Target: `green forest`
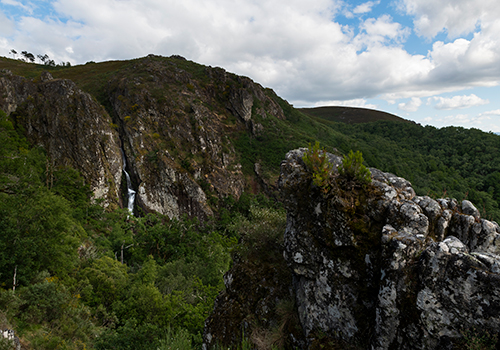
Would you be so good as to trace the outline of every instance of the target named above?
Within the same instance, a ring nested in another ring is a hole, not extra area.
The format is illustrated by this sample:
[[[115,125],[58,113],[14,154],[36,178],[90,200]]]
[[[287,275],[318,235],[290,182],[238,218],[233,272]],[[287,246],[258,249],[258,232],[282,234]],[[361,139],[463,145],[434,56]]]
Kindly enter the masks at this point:
[[[460,201],[466,199],[474,203],[479,210],[483,218],[500,222],[500,136],[493,133],[486,133],[477,129],[467,129],[460,127],[435,128],[406,121],[394,121],[380,120],[371,122],[351,124],[330,121],[328,116],[316,117],[305,115],[274,94],[272,91],[268,91],[284,110],[287,120],[258,120],[266,126],[264,133],[254,138],[244,133],[238,140],[238,149],[241,153],[243,169],[251,173],[253,163],[258,160],[272,173],[276,174],[280,163],[287,151],[299,147],[305,147],[318,141],[330,152],[343,156],[352,150],[361,152],[367,166],[393,173],[410,181],[418,195],[427,195],[433,198],[455,198]]]
[[[10,121],[2,111],[0,117],[0,231],[2,235],[0,253],[0,323],[3,328],[15,329],[26,347],[37,349],[145,349],[200,348],[204,322],[213,308],[214,299],[223,286],[222,275],[229,268],[232,254],[244,248],[236,245],[243,234],[250,232],[249,227],[264,224],[266,232],[283,226],[285,215],[279,205],[263,196],[243,196],[236,202],[230,197],[220,204],[217,220],[201,223],[194,219],[172,220],[152,213],[142,217],[133,217],[125,210],[106,211],[99,204],[91,202],[91,193],[78,172],[71,168],[49,169],[43,149],[31,146],[14,128]]]

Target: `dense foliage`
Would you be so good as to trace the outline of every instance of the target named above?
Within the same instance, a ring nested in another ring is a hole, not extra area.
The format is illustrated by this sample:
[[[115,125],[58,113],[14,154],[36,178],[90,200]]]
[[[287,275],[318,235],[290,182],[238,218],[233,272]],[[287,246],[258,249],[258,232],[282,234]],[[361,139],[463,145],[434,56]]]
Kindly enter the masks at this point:
[[[485,218],[500,221],[500,136],[475,129],[466,129],[459,127],[436,128],[408,122],[380,121],[366,123],[350,124],[333,122],[326,119],[306,116],[268,89],[267,93],[278,102],[285,113],[287,120],[271,120],[270,118],[259,120],[265,127],[262,134],[253,138],[247,135],[238,140],[237,146],[242,154],[242,164],[250,168],[252,163],[259,162],[271,173],[278,171],[280,163],[288,150],[313,144],[318,140],[329,152],[346,155],[351,150],[359,150],[363,155],[365,165],[396,174],[410,181],[418,195],[428,195],[435,198],[450,197],[459,200],[467,199],[473,202]]]
[[[13,328],[25,343],[36,349],[167,349],[180,343],[199,348],[204,322],[213,307],[214,299],[223,286],[222,274],[230,267],[230,253],[238,241],[242,223],[251,226],[260,219],[251,214],[255,206],[274,212],[279,211],[267,198],[243,195],[238,202],[230,198],[221,203],[219,221],[201,223],[194,219],[171,220],[159,215],[149,214],[143,217],[131,217],[126,209],[109,212],[91,201],[91,193],[78,172],[70,168],[50,169],[43,150],[29,145],[16,131],[5,114],[1,112],[0,119],[0,303],[0,327]]]
[[[371,182],[371,174],[369,170],[363,164],[363,159],[362,154],[359,150],[354,153],[351,149],[348,154],[343,157],[342,162],[338,169],[340,175],[348,181],[353,181],[357,182],[361,184],[367,184]]]
[[[381,122],[351,125],[336,123],[335,128],[356,140],[357,149],[361,150],[368,165],[402,176],[412,182],[417,194],[438,197],[451,197],[460,200],[469,199],[478,207],[483,217],[500,221],[500,136],[475,129],[467,129],[456,127],[437,128],[410,123]]]
[[[322,150],[319,145],[319,142],[316,142],[314,146],[309,145],[309,146],[302,158],[306,166],[312,174],[313,183],[317,186],[324,189],[328,186],[333,166],[329,161],[326,155],[326,151]]]

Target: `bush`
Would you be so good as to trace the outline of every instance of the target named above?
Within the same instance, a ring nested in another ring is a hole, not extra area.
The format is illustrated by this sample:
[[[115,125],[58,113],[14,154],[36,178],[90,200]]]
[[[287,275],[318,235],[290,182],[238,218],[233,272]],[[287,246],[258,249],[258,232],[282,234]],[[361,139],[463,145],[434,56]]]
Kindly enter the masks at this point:
[[[302,158],[307,168],[312,174],[313,183],[317,186],[325,190],[328,190],[330,183],[331,176],[331,172],[333,165],[329,161],[326,154],[326,150],[320,148],[318,140],[312,148],[310,144],[307,150]]]
[[[362,154],[359,150],[355,153],[351,150],[347,156],[342,159],[342,165],[340,165],[338,169],[340,174],[345,180],[349,181],[353,181],[363,185],[371,183],[371,174],[369,170],[363,164],[363,159]]]
[[[166,336],[165,334],[165,339],[160,340],[158,350],[167,350],[171,349],[184,350],[192,350],[191,341],[191,336],[188,331],[181,328],[177,330],[173,330],[169,327],[167,327]]]

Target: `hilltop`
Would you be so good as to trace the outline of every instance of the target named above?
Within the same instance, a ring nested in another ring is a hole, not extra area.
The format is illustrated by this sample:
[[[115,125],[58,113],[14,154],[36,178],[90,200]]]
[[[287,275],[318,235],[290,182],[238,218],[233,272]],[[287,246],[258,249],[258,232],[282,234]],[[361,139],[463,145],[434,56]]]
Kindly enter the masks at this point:
[[[324,119],[329,121],[346,123],[350,124],[375,122],[380,121],[386,121],[405,122],[412,123],[412,122],[392,114],[385,112],[372,109],[355,107],[331,106],[323,106],[325,107],[303,108],[298,108],[298,110],[307,115]]]

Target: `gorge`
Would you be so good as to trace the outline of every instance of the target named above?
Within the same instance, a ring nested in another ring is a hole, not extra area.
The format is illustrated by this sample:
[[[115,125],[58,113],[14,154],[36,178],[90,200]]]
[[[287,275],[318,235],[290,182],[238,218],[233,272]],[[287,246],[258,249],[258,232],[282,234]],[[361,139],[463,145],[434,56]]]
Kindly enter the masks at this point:
[[[488,349],[498,348],[500,248],[499,209],[500,191],[500,137],[473,129],[423,127],[396,117],[377,121],[379,114],[351,108],[343,117],[359,116],[363,123],[339,123],[324,117],[327,107],[318,115],[303,113],[260,84],[217,67],[202,66],[178,56],[166,57],[151,55],[140,59],[51,68],[0,58],[0,268],[0,328],[15,330],[23,348],[30,348],[166,349],[183,340],[186,348],[248,347],[262,349],[439,349],[466,348],[476,340]],[[345,180],[337,170],[348,151],[361,149],[371,172],[369,186]],[[325,188],[313,182],[314,173],[302,159],[317,139],[326,147],[331,168]],[[13,287],[12,272],[16,271],[18,280]]]

